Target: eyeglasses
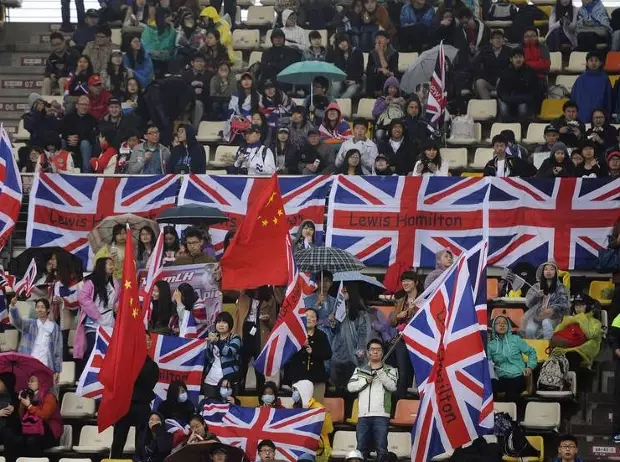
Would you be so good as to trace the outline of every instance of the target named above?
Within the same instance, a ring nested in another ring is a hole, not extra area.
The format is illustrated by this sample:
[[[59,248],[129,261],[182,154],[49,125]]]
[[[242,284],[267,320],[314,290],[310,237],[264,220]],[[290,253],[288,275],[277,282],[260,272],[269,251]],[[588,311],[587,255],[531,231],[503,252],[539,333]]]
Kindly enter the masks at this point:
[[[559,446],[561,447],[560,448],[564,450],[571,449],[576,449],[577,447],[576,445],[572,444],[567,444],[569,445],[564,444]]]
[[[271,448],[261,448],[259,452],[264,453],[275,453],[275,450]]]
[[[198,240],[195,240],[191,241],[186,241],[186,244],[190,246],[199,245],[200,245],[200,241]]]

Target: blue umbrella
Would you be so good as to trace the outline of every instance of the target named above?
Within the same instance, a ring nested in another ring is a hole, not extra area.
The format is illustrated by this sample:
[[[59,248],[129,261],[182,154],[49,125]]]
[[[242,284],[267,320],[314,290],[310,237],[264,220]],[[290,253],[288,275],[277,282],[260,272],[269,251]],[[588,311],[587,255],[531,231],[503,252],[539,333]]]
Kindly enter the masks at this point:
[[[318,76],[323,76],[331,82],[336,81],[342,81],[346,79],[346,73],[333,64],[321,61],[302,61],[290,65],[277,75],[277,80],[280,82],[297,85],[311,85],[311,103],[312,105],[313,95],[312,86],[314,78]]]

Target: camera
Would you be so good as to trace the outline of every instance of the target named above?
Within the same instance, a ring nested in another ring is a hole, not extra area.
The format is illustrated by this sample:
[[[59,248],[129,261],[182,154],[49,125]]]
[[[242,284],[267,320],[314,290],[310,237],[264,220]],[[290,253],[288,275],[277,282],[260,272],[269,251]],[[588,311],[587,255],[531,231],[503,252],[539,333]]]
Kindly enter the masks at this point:
[[[34,398],[34,391],[28,388],[26,388],[21,391],[20,391],[19,395],[20,399],[24,399],[27,398],[31,400]]]

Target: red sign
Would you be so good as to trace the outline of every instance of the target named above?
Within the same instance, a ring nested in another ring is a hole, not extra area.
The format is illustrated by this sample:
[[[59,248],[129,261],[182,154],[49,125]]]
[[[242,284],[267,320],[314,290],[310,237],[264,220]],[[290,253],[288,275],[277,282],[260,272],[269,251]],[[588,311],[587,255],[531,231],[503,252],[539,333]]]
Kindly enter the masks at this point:
[[[42,87],[42,81],[38,80],[2,80],[2,88],[17,89],[33,89]]]

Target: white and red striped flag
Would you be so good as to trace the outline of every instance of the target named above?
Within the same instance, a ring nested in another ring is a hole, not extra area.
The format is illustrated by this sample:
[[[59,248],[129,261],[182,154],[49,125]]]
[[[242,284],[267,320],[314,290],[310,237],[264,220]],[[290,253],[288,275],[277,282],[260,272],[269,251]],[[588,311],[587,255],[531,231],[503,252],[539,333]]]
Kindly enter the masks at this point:
[[[15,283],[14,288],[16,295],[21,295],[22,293],[29,297],[35,284],[37,276],[38,271],[35,259],[33,258],[30,263],[25,273],[23,278],[19,281]]]
[[[437,127],[443,126],[445,111],[447,106],[446,83],[446,60],[444,50],[443,40],[439,46],[439,50],[434,71],[431,78],[426,112],[431,116],[430,122]]]
[[[140,295],[144,309],[145,317],[145,325],[147,325],[151,317],[151,296],[154,285],[161,278],[163,263],[164,233],[160,232],[153,250],[147,263],[147,274],[145,284],[141,291]]]

